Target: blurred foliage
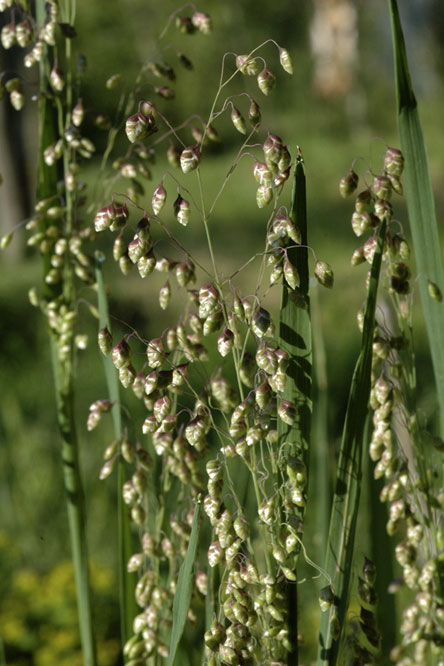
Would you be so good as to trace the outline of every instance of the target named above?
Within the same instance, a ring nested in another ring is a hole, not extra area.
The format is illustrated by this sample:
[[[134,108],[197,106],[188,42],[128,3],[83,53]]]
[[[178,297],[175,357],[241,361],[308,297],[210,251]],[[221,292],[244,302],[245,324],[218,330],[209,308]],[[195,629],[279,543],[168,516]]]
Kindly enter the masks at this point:
[[[0,602],[0,621],[6,663],[11,666],[82,666],[83,660],[80,649],[75,592],[72,562],[64,560],[59,563],[46,573],[42,573],[26,566],[16,566],[20,559],[19,545],[5,532],[0,532],[0,563],[2,571]],[[115,575],[110,569],[93,563],[91,568],[92,589],[95,603],[95,628],[98,641],[98,658],[101,666],[114,666],[120,663],[120,643],[117,637],[119,624],[117,602],[115,596]]]

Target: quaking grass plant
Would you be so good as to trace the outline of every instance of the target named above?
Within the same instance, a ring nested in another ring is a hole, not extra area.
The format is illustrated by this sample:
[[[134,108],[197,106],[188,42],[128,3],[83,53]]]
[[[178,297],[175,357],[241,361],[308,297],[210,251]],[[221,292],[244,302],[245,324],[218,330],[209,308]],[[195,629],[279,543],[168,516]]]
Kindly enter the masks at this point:
[[[262,121],[259,99],[273,90],[275,60],[291,75],[290,53],[270,39],[247,55],[224,54],[218,87],[206,118],[195,115],[179,123],[168,120],[178,67],[193,67],[187,56],[177,50],[175,67],[162,58],[144,63],[132,89],[121,94],[114,125],[100,113],[95,122],[109,133],[101,165],[95,214],[85,213],[85,188],[80,179],[82,161],[94,154],[94,143],[83,134],[84,109],[78,68],[74,74],[72,44],[75,34],[75,2],[36,4],[35,14],[26,3],[2,2],[0,10],[11,12],[11,22],[2,29],[2,46],[28,48],[23,65],[39,68],[38,93],[40,140],[36,212],[26,225],[42,255],[43,282],[40,294],[32,289],[31,300],[46,315],[51,342],[84,660],[85,665],[96,663],[89,592],[84,509],[73,408],[75,349],[86,341],[77,331],[77,281],[92,289],[90,310],[99,320],[99,346],[104,355],[108,391],[91,405],[86,427],[93,431],[105,413],[112,412],[116,438],[105,448],[102,481],[118,471],[121,629],[124,661],[131,666],[167,664],[301,664],[299,621],[304,612],[298,597],[300,556],[322,576],[318,665],[387,663],[388,657],[399,666],[444,663],[442,481],[439,469],[443,446],[417,411],[414,352],[411,326],[412,282],[404,225],[394,217],[394,197],[402,195],[403,153],[386,145],[380,171],[371,164],[363,174],[364,186],[357,196],[351,225],[357,237],[369,236],[353,254],[352,265],[369,265],[366,301],[358,317],[363,340],[352,381],[335,478],[328,539],[324,545],[325,562],[313,563],[303,541],[309,476],[326,480],[327,454],[312,435],[313,392],[310,293],[316,283],[331,289],[334,272],[309,246],[304,159],[292,136],[287,144]],[[379,586],[375,563],[368,557],[358,562],[355,543],[364,460],[368,450],[375,478],[385,480],[379,498],[389,506],[386,532],[398,539],[394,551],[411,598],[403,609],[397,644],[382,650],[384,632],[396,628],[395,616],[384,626],[378,599],[388,592]],[[241,160],[250,160],[256,187],[256,214],[263,219],[264,248],[232,274],[222,273],[212,227],[220,197],[226,194]],[[107,250],[99,239],[113,234],[112,255],[124,276],[133,271],[149,283],[150,306],[163,324],[152,338],[109,312],[102,270]],[[212,198],[205,188],[205,164],[218,137],[218,119],[228,115],[241,140],[235,160]],[[413,102],[396,3],[390,2],[397,54],[400,112],[408,115]],[[170,17],[162,38],[174,22],[180,33],[208,35],[212,28],[210,16],[189,3]],[[8,74],[1,80],[13,106],[19,110],[24,103],[22,78]],[[207,245],[206,256],[187,249],[187,225],[201,226]],[[354,164],[339,186],[343,196],[355,192],[359,179]],[[421,138],[416,131],[412,149],[407,132],[402,140],[408,172]],[[432,308],[442,302],[437,271],[427,281]],[[144,407],[133,412],[122,403],[124,390],[130,391]],[[241,271],[257,268],[254,285],[245,292]],[[235,78],[245,77],[245,93],[230,93]],[[126,132],[124,155],[116,156],[118,132]],[[121,77],[113,74],[105,83],[110,89],[121,86]],[[141,178],[157,183],[148,199]]]

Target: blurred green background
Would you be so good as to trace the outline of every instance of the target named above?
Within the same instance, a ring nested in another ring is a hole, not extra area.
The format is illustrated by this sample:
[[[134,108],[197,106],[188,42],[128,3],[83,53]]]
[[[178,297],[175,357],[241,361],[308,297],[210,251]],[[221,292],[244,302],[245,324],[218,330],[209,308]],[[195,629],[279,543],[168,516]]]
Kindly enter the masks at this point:
[[[94,140],[99,156],[105,145],[105,136],[92,123],[97,112],[113,115],[122,89],[110,91],[104,85],[109,75],[120,72],[129,91],[143,61],[159,58],[159,50],[168,47],[161,57],[174,62],[174,48],[184,52],[194,63],[194,72],[180,71],[175,101],[160,106],[174,125],[195,112],[206,118],[218,83],[221,59],[224,52],[246,53],[270,37],[290,51],[296,72],[292,78],[280,69],[276,49],[269,43],[261,53],[277,76],[276,90],[266,99],[256,88],[254,80],[240,78],[229,93],[247,90],[260,102],[264,128],[283,137],[293,155],[300,144],[305,159],[308,191],[309,241],[317,256],[333,265],[336,286],[316,299],[326,347],[329,398],[328,431],[332,451],[340,434],[351,375],[360,343],[355,317],[364,297],[365,268],[351,268],[350,257],[357,244],[349,223],[353,204],[338,197],[338,181],[358,155],[379,169],[385,142],[397,146],[395,105],[388,10],[385,1],[283,0],[273,4],[245,1],[223,3],[207,0],[198,8],[211,14],[215,28],[211,37],[179,35],[172,26],[161,43],[156,37],[177,5],[169,0],[163,3],[122,0],[114,3],[78,3],[76,52],[87,57],[81,93],[86,110],[85,133]],[[8,664],[44,666],[81,664],[75,620],[75,608],[48,344],[43,317],[28,303],[27,290],[40,282],[40,264],[35,252],[27,251],[21,230],[0,258],[0,506],[0,558],[2,574],[0,586],[0,623]],[[79,291],[80,331],[89,334],[90,346],[79,354],[77,371],[77,406],[88,511],[88,523],[101,665],[118,664],[118,615],[115,580],[117,527],[113,481],[97,482],[103,453],[113,434],[107,421],[91,434],[85,429],[89,403],[106,395],[102,365],[95,341],[96,324],[88,312],[87,302],[95,303],[95,293],[85,287]],[[401,6],[411,70],[429,151],[439,221],[444,211],[444,135],[442,131],[443,86],[444,8],[440,2],[407,0]],[[2,234],[32,213],[37,120],[31,100],[36,74],[27,72],[27,107],[17,115],[3,99],[1,121],[3,185],[0,192]],[[226,276],[263,248],[267,212],[256,208],[252,161],[244,158],[218,204],[211,222],[218,265]],[[166,326],[178,302],[177,298],[165,315],[159,309],[155,287],[133,275],[125,279],[110,259],[105,266],[106,278],[111,285],[111,311],[150,338]],[[225,116],[215,123],[222,142],[212,149],[203,167],[203,180],[209,194],[218,191],[242,141]],[[420,309],[415,316],[420,409],[433,420],[434,400],[431,373]],[[178,235],[208,265],[203,228],[196,222]],[[152,166],[153,182],[145,184],[147,205],[166,168],[164,160]],[[22,51],[0,52],[1,69],[21,68]],[[84,176],[93,192],[97,178],[99,158],[87,165]],[[408,226],[403,199],[397,198],[395,213],[408,237]],[[248,292],[257,262],[239,275],[238,284]],[[115,147],[126,151],[127,141],[121,129]],[[306,617],[309,634],[315,625],[310,605]],[[88,214],[92,220],[95,209],[108,202],[95,201]],[[236,104],[245,114],[248,103],[240,96]],[[315,543],[316,524],[311,523],[308,539]],[[116,192],[124,191],[124,179],[115,183]],[[153,90],[147,86],[142,95],[149,100]],[[281,203],[289,203],[289,185]],[[365,170],[362,160],[356,167]]]

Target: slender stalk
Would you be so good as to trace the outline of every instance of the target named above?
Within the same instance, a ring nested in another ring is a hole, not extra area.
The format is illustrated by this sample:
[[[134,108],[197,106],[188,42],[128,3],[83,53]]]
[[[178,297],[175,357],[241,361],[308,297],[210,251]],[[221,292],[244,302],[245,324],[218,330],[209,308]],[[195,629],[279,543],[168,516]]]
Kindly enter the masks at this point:
[[[127,479],[125,464],[120,456],[117,465],[118,538],[120,621],[122,646],[128,641],[132,634],[132,628],[133,620],[137,612],[137,608],[134,594],[136,582],[136,574],[127,572],[127,563],[133,552],[131,529],[131,522],[122,495],[122,488]],[[115,435],[118,440],[123,434],[118,381],[116,370],[109,356],[103,358],[109,399],[113,402],[112,413]],[[99,323],[100,330],[106,326],[111,333],[108,312],[108,306],[100,260],[96,258],[96,278],[98,289]]]

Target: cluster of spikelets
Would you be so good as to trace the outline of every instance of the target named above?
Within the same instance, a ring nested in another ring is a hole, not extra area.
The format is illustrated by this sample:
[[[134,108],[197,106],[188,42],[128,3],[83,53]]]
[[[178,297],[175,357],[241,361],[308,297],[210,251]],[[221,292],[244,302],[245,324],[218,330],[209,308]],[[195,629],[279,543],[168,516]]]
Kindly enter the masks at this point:
[[[388,326],[384,319],[378,318],[373,341],[372,384],[370,405],[373,410],[373,428],[369,450],[370,457],[375,462],[374,477],[386,481],[379,498],[389,504],[387,530],[390,536],[401,533],[401,539],[395,549],[395,556],[403,572],[402,583],[414,592],[414,601],[404,610],[401,628],[402,643],[391,651],[391,659],[399,666],[412,666],[419,663],[426,663],[429,654],[442,656],[444,605],[441,587],[444,534],[437,520],[437,512],[443,508],[443,497],[434,486],[433,479],[428,472],[433,454],[431,439],[439,451],[443,443],[428,436],[421,425],[415,410],[412,381],[411,302],[410,269],[408,265],[409,249],[406,240],[397,229],[400,225],[393,220],[393,210],[390,201],[392,192],[402,193],[400,179],[404,161],[400,150],[388,148],[384,157],[384,174],[372,176],[372,184],[356,197],[352,226],[357,236],[361,236],[367,231],[373,234],[352,256],[352,264],[372,263],[376,244],[375,230],[384,219],[388,224],[383,258],[394,310],[398,323],[398,329]],[[340,184],[341,193],[347,195],[356,189],[359,177],[351,170]],[[435,284],[429,282],[429,297],[441,300]],[[361,312],[357,319],[362,330],[363,320]]]
[[[185,197],[186,191],[174,177],[176,194],[169,212],[165,174],[151,196],[151,207],[133,228],[129,212],[134,203],[112,202],[98,211],[94,220],[95,232],[114,231],[113,255],[125,275],[135,265],[142,279],[157,271],[169,275],[159,294],[159,307],[168,308],[175,276],[176,287],[186,293],[184,312],[160,336],[144,342],[144,355],[139,353],[141,338],[130,333],[116,344],[106,326],[99,334],[99,345],[103,353],[110,354],[122,384],[144,402],[147,411],[139,438],[147,437],[147,444],[130,443],[127,435],[107,447],[101,477],[108,477],[120,456],[136,470],[123,489],[123,497],[142,536],[142,550],[132,557],[127,567],[140,575],[135,598],[142,610],[134,622],[134,636],[124,649],[135,665],[156,651],[164,657],[179,561],[185,553],[190,533],[190,501],[203,494],[203,507],[211,525],[212,539],[202,568],[221,566],[225,582],[220,590],[220,611],[205,634],[207,664],[250,664],[259,655],[264,662],[284,663],[290,649],[286,585],[296,580],[295,563],[300,541],[295,526],[286,524],[285,515],[306,505],[306,471],[303,465],[277,459],[278,421],[293,426],[298,412],[293,402],[283,399],[289,356],[275,340],[271,313],[262,306],[257,296],[243,296],[229,281],[223,284],[216,278],[197,286],[197,266],[188,252],[182,260],[159,254],[158,234],[169,231],[167,217],[172,213],[180,225],[187,226],[193,205]],[[228,107],[227,103],[200,128],[190,127],[195,143],[188,147],[154,103],[144,100],[138,103],[137,112],[128,116],[124,127],[132,149],[151,150],[143,142],[152,138],[164,123],[176,141],[167,151],[168,163],[187,175],[201,168],[206,140],[219,140],[213,122]],[[270,215],[265,256],[275,274],[271,284],[278,282],[278,270],[293,291],[300,285],[297,271],[287,258],[287,249],[301,244],[300,232],[283,207]],[[280,137],[269,132],[262,146],[263,162],[255,159],[254,174],[259,186],[256,202],[260,208],[278,197],[290,173],[291,155]],[[175,478],[181,487],[178,511],[185,519],[172,518],[161,537],[148,526],[147,516],[155,510],[146,488],[152,484],[151,460],[147,448],[158,457],[165,478]],[[267,565],[252,546],[249,525],[227,471],[229,462],[248,468],[257,489],[257,521],[264,540]],[[237,71],[258,77],[259,89],[267,95],[275,78],[258,57],[236,56]],[[95,427],[102,416],[113,405],[101,399],[92,404],[87,427]],[[318,262],[315,275],[326,287],[333,284],[333,273],[325,262]],[[252,133],[260,129],[260,108],[250,97],[249,119]],[[209,374],[205,367],[213,343],[224,363]],[[245,121],[232,104],[231,118],[236,129],[246,135]],[[206,576],[201,570],[196,578],[194,596],[206,594]],[[236,372],[237,386],[224,377],[224,369],[231,358]],[[287,51],[280,49],[280,62],[288,72],[292,68]],[[168,562],[168,575],[161,580],[158,563]],[[188,617],[193,622],[193,606]]]

